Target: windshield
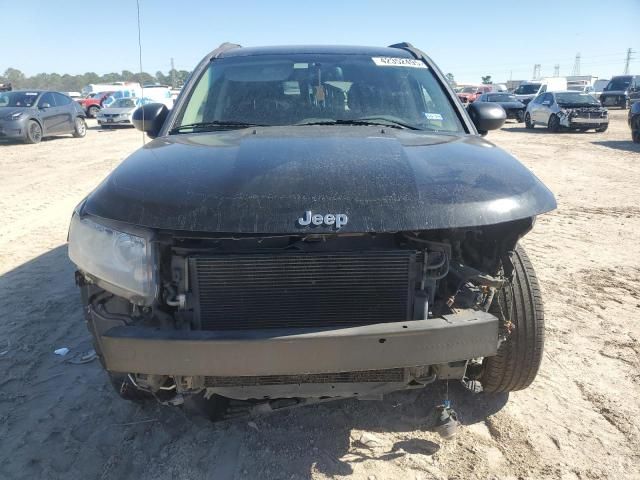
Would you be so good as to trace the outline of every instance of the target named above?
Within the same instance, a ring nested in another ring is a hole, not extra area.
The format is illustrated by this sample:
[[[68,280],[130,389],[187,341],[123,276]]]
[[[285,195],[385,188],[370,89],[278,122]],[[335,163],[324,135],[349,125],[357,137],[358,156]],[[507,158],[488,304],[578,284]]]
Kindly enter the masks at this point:
[[[525,95],[532,94],[536,94],[540,88],[541,84],[535,83],[537,84],[522,84],[518,86],[514,92],[516,94],[521,94]]]
[[[320,123],[350,123],[369,121],[393,126],[433,131],[462,132],[463,128],[451,102],[432,72],[424,63],[413,59],[372,57],[363,55],[323,54],[293,54],[289,55],[268,55],[225,58],[214,60],[191,91],[186,104],[180,112],[172,130],[189,131],[186,125],[207,124],[209,129],[215,129],[214,124],[239,127],[243,124],[269,126]]]
[[[110,106],[110,108],[132,108],[136,106],[136,103],[134,99],[128,98],[120,98],[122,99],[115,100]]]
[[[0,107],[30,107],[34,106],[39,95],[39,93],[35,92],[4,92],[0,94]]]
[[[626,90],[629,86],[631,82],[631,77],[618,77],[612,79],[607,85],[604,90],[607,91],[622,91]]]
[[[598,101],[592,96],[588,94],[568,92],[569,93],[556,93],[556,100],[559,105],[570,105],[568,104],[577,105],[600,105]]]
[[[518,101],[517,99],[514,95],[506,94],[494,94],[490,95],[486,95],[488,96],[486,97],[488,102],[514,102]]]

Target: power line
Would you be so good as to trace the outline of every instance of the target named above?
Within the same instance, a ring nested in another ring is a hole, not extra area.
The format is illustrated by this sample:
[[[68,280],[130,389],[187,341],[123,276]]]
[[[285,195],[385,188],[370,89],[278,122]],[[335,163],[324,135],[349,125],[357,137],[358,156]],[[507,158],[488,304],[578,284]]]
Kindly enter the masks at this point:
[[[635,53],[631,48],[628,48],[626,56],[624,72],[625,75],[629,73],[629,65],[632,59],[632,54]]]

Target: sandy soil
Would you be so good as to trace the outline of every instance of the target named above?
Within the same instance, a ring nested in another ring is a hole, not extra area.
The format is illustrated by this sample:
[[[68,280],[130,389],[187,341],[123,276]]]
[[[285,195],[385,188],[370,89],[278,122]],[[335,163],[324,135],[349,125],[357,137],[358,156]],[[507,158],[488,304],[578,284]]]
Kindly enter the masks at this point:
[[[64,243],[71,210],[117,163],[141,144],[141,133],[131,130],[102,132],[92,127],[85,139],[61,137],[35,145],[0,145],[0,206],[3,216],[0,238],[0,479],[92,479],[309,478],[418,479],[515,478],[612,479],[640,478],[640,208],[640,148],[632,144],[623,111],[612,111],[612,125],[607,133],[548,133],[541,128],[531,132],[512,122],[488,138],[519,157],[556,193],[560,209],[539,219],[534,230],[524,241],[541,279],[548,321],[546,350],[541,372],[531,388],[508,396],[472,398],[451,384],[452,399],[465,425],[457,438],[446,443],[431,431],[430,409],[442,400],[443,384],[425,391],[397,393],[380,402],[341,401],[252,419],[213,424],[173,407],[129,405],[115,396],[97,362],[77,366],[64,361],[91,348]],[[72,348],[67,358],[52,354],[57,347]]]

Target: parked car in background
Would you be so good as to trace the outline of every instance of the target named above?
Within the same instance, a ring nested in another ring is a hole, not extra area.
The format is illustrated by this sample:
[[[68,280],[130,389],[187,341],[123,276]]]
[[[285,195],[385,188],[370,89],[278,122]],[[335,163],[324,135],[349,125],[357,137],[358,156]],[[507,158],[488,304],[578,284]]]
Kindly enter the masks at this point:
[[[458,98],[460,99],[463,104],[472,103],[481,95],[488,92],[492,91],[491,85],[483,85],[481,86],[470,86],[463,88],[461,92],[457,94]]]
[[[86,96],[92,93],[95,93],[109,91],[115,91],[136,89],[140,89],[141,85],[137,82],[112,82],[114,83],[94,84],[90,84],[82,88],[82,94]]]
[[[513,92],[517,99],[526,105],[539,95],[548,91],[567,91],[567,82],[565,78],[559,77],[549,77],[538,81],[532,81],[522,82]]]
[[[609,82],[611,80],[607,79],[599,79],[594,82],[593,87],[593,92],[590,93],[596,98],[599,99],[606,86]]]
[[[486,93],[480,96],[476,101],[481,102],[486,102],[495,103],[501,106],[505,111],[507,119],[513,119],[523,123],[526,106],[516,98],[513,94],[497,92],[492,92],[490,93]]]
[[[140,106],[145,104],[154,102],[154,99],[144,98],[121,98],[116,100],[108,107],[103,108],[96,116],[97,121],[101,128],[109,128],[117,126],[134,126],[131,122],[131,117],[134,110]]]
[[[527,106],[525,117],[526,128],[533,128],[537,125],[546,126],[551,132],[556,132],[563,128],[586,131],[593,128],[598,132],[603,132],[607,130],[609,121],[607,109],[601,106],[597,99],[591,95],[572,91],[563,92],[548,92],[538,96]]]
[[[11,91],[12,89],[12,84],[10,83],[0,83],[0,92],[7,91]]]
[[[640,100],[640,75],[624,75],[620,76],[614,76],[604,89],[600,97],[600,101],[603,106],[617,106],[624,109],[628,109],[631,104]]]
[[[27,143],[38,143],[45,137],[60,134],[71,134],[75,137],[84,137],[86,133],[85,113],[80,106],[69,97],[61,93],[57,92],[38,90],[20,90],[0,93],[0,138],[8,138],[22,140]]]
[[[81,93],[79,92],[71,91],[69,92],[64,92],[66,95],[76,101],[83,98]]]
[[[570,85],[567,86],[567,90],[570,91],[575,91],[581,93],[589,94],[593,95],[594,94],[594,90],[593,86],[584,84],[580,84],[577,83]]]
[[[83,108],[87,116],[91,118],[95,118],[99,111],[103,108],[103,104],[106,99],[111,95],[112,95],[113,91],[106,91],[104,92],[97,92],[89,94],[87,97],[77,100],[78,104]]]
[[[628,118],[628,123],[631,130],[632,135],[632,139],[634,143],[640,143],[640,102],[635,102],[631,107],[629,111]]]

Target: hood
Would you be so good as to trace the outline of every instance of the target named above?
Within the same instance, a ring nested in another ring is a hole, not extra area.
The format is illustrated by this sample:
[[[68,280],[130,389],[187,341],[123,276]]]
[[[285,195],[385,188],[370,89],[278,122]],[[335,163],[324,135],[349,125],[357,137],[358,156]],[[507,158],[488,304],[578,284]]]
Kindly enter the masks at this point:
[[[554,209],[556,205],[553,195],[531,172],[510,155],[479,136],[432,134],[378,127],[276,127],[161,137],[149,143],[120,164],[86,200],[82,212],[104,218],[152,228],[199,232],[276,233],[333,232],[336,226],[301,227],[296,221],[307,213],[348,215],[348,222],[340,232],[366,232],[434,229],[491,224],[532,216]]]
[[[100,113],[107,114],[121,114],[130,113],[134,111],[137,107],[124,107],[118,108],[111,107],[107,108],[103,108]]]

